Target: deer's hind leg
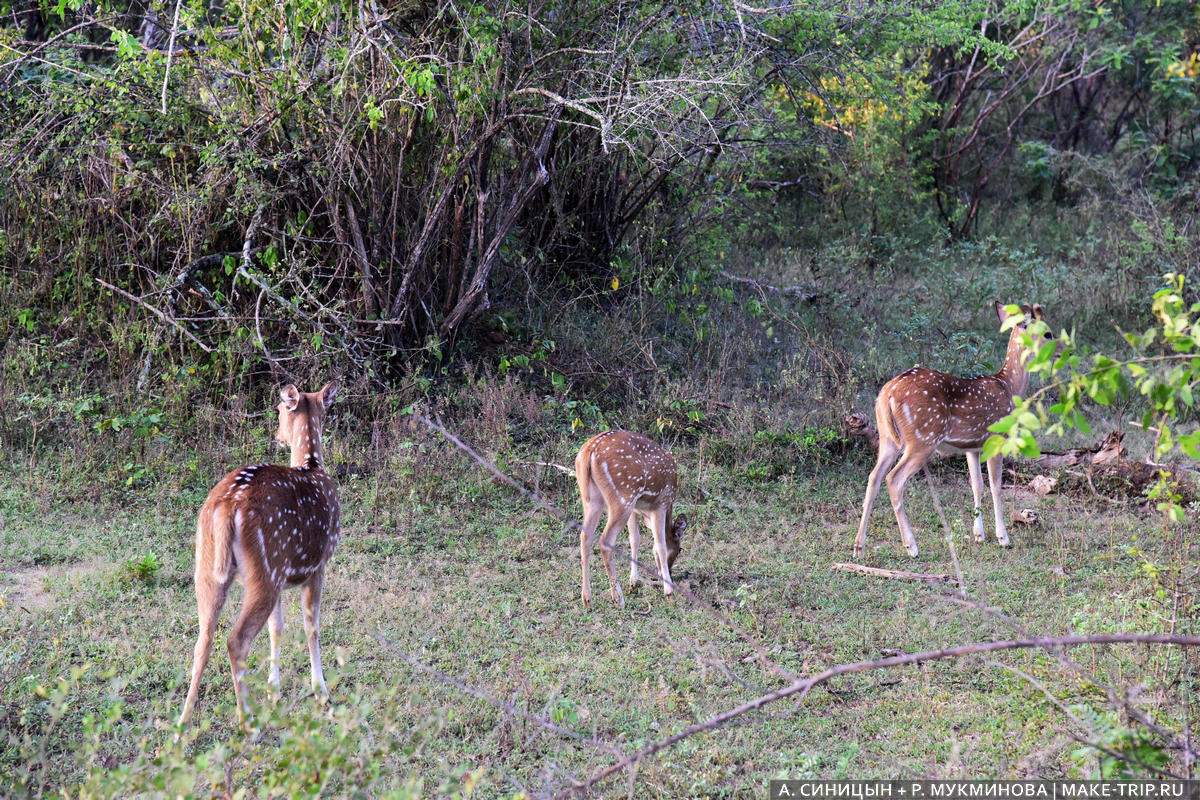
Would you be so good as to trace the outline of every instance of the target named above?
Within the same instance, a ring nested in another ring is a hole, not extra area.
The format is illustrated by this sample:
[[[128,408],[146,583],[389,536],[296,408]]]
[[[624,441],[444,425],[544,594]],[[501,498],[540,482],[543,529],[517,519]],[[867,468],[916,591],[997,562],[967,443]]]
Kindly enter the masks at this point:
[[[591,599],[590,582],[590,555],[599,519],[604,506],[603,498],[598,488],[592,483],[585,491],[583,498],[583,507],[584,511],[580,536],[580,552],[582,576],[582,582],[581,595],[584,606],[589,608]]]
[[[863,504],[863,510],[859,528],[854,544],[853,552],[855,557],[861,557],[865,548],[869,518],[874,502],[885,476],[895,463],[901,452],[900,447],[884,435],[881,434],[876,463],[870,474]]]
[[[325,565],[321,565],[311,577],[301,586],[301,602],[305,632],[310,656],[310,684],[314,693],[327,697],[328,693],[323,674],[319,641],[320,623],[320,609]]]
[[[916,558],[919,551],[913,530],[905,512],[903,496],[905,485],[911,476],[922,468],[934,450],[930,447],[909,443],[897,465],[888,473],[886,480],[893,509],[900,529],[902,540],[910,557]]]
[[[639,513],[631,514],[627,523],[629,546],[630,569],[629,580],[629,586],[631,593],[637,585],[639,575],[637,558],[640,542],[640,523],[642,518]]]
[[[189,720],[197,700],[201,678],[210,658],[213,639],[221,611],[225,603],[233,577],[229,577],[223,582],[217,580],[206,571],[202,572],[198,570],[195,577],[199,624],[199,630],[193,654],[190,683],[183,710],[177,724],[182,725]]]
[[[603,559],[610,584],[610,593],[613,603],[620,607],[624,607],[624,600],[613,562],[613,558],[617,536],[620,529],[628,524],[634,512],[633,507],[608,507],[608,518],[605,529],[600,541],[601,554]]]
[[[238,707],[239,718],[244,724],[246,717],[245,702],[246,696],[243,682],[246,672],[247,655],[254,639],[274,612],[279,603],[279,590],[264,581],[260,584],[254,584],[247,580],[241,612],[229,635],[227,647]]]

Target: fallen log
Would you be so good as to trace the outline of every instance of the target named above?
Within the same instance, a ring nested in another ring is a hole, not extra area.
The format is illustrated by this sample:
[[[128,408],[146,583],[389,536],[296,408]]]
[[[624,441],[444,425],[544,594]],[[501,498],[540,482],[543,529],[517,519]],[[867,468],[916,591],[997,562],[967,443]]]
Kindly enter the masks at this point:
[[[1195,476],[1185,465],[1157,464],[1129,459],[1122,443],[1123,433],[1113,430],[1099,443],[1093,447],[1046,453],[1039,458],[1017,461],[1009,471],[1014,483],[1026,482],[1039,496],[1082,489],[1110,503],[1144,502],[1149,489],[1158,483],[1161,474],[1165,473],[1179,502],[1186,505],[1200,496]]]
[[[1027,461],[1027,465],[1040,468],[1051,469],[1090,464],[1099,465],[1112,463],[1125,458],[1128,453],[1122,443],[1124,433],[1117,431],[1112,431],[1098,444],[1090,448],[1074,448],[1064,451],[1049,451],[1038,457]]]

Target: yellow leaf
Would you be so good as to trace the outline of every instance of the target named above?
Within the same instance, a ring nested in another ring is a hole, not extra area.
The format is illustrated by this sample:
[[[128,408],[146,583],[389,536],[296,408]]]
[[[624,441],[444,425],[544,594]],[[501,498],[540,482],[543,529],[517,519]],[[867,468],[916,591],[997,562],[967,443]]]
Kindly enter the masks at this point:
[[[614,291],[618,289],[620,284],[619,277],[614,276],[611,283],[611,286]]]

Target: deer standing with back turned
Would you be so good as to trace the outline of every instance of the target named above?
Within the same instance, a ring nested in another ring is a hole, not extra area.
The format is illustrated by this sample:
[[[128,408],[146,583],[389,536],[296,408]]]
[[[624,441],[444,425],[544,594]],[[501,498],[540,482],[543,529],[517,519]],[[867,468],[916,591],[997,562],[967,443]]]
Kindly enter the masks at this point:
[[[638,577],[637,551],[639,542],[639,520],[646,523],[653,535],[652,548],[665,595],[670,596],[674,590],[670,570],[680,550],[680,537],[687,524],[686,515],[672,516],[673,503],[677,495],[677,471],[674,459],[664,448],[643,435],[627,431],[606,431],[585,442],[574,461],[584,511],[581,534],[582,598],[585,607],[590,606],[590,554],[602,508],[607,508],[607,523],[600,540],[601,553],[609,579],[613,604],[623,608],[624,600],[613,564],[613,552],[620,528],[627,525],[630,545],[630,589],[637,585]]]
[[[338,541],[340,508],[336,484],[324,469],[320,435],[325,414],[337,391],[336,382],[330,382],[318,393],[302,393],[293,384],[282,388],[276,441],[291,448],[290,467],[260,463],[229,472],[210,492],[199,514],[196,539],[195,586],[199,615],[199,632],[193,656],[190,686],[178,725],[186,725],[197,699],[201,676],[208,661],[218,618],[234,579],[244,585],[242,609],[228,637],[227,645],[240,721],[245,722],[244,680],[248,650],[265,623],[269,623],[270,651],[269,683],[279,692],[279,639],[283,629],[281,598],[284,588],[299,586],[310,658],[312,690],[326,696],[319,645],[320,602],[326,565]]]
[[[863,555],[870,513],[884,476],[903,542],[911,558],[919,555],[916,539],[904,509],[903,488],[910,477],[920,470],[934,453],[965,453],[974,501],[973,536],[978,543],[983,541],[981,449],[991,434],[988,428],[1013,410],[1013,396],[1024,396],[1029,381],[1025,363],[1031,352],[1022,342],[1028,322],[1042,319],[1041,305],[1022,305],[1023,319],[1011,329],[1004,363],[997,374],[975,378],[963,378],[920,367],[911,368],[887,382],[880,391],[875,404],[879,441],[877,460],[869,478],[860,525],[854,545],[855,557]],[[995,517],[996,537],[1002,546],[1010,544],[1002,513],[1001,499],[1002,457],[998,454],[987,460],[990,489]],[[996,301],[995,310],[1002,324],[1009,318],[1004,305]]]

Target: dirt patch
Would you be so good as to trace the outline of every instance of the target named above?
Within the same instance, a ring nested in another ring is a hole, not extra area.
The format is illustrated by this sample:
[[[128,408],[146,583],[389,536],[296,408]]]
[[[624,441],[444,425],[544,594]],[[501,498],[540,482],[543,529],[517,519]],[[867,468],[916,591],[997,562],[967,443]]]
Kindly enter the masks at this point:
[[[11,609],[21,608],[27,611],[34,612],[47,610],[55,604],[57,597],[48,587],[48,583],[60,579],[70,581],[99,572],[105,566],[105,562],[98,560],[50,566],[29,567],[10,571],[0,571],[0,596],[3,600],[4,605]]]

